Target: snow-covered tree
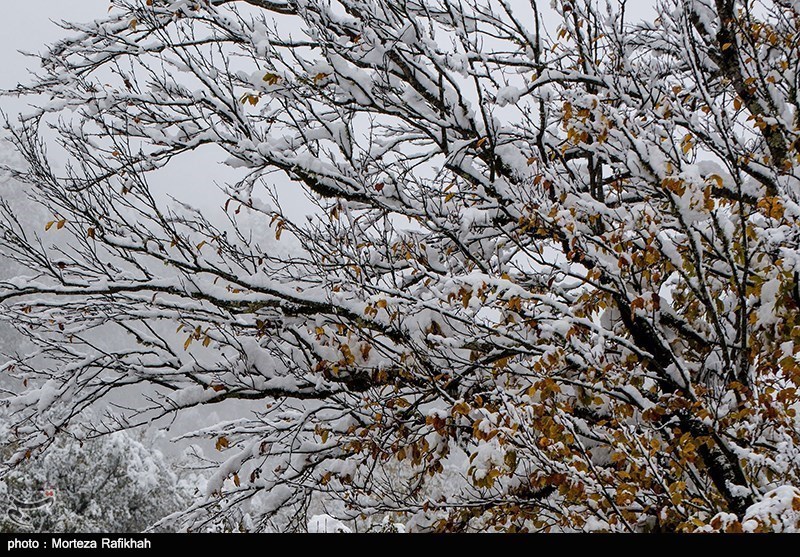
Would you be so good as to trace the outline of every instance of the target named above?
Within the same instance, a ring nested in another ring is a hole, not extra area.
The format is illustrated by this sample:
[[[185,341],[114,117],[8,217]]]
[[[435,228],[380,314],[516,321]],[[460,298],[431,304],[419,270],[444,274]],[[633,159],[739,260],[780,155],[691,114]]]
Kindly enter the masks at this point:
[[[0,531],[12,532],[31,531],[72,532],[143,532],[186,504],[187,489],[181,486],[169,463],[161,453],[142,443],[126,432],[118,432],[108,436],[83,442],[68,438],[59,438],[40,459],[30,459],[3,476],[0,482],[4,510],[8,510],[45,500],[53,501],[39,507],[18,509],[17,516],[6,513],[0,518]]]
[[[73,36],[50,47],[34,80],[15,93],[38,96],[41,108],[12,127],[28,169],[18,174],[52,216],[35,234],[23,233],[20,215],[4,211],[1,250],[30,270],[0,284],[3,315],[35,342],[48,366],[15,361],[5,370],[25,381],[25,389],[9,401],[21,460],[82,419],[82,408],[103,407],[102,418],[84,424],[98,434],[131,428],[201,406],[240,405],[239,418],[200,428],[191,437],[208,440],[218,461],[207,490],[184,515],[181,524],[194,530],[259,500],[246,528],[266,529],[274,515],[324,497],[338,520],[391,514],[417,530],[735,530],[796,528],[800,477],[798,409],[800,310],[800,96],[800,5],[790,0],[661,0],[646,21],[631,17],[624,2],[507,0],[113,0],[110,14],[89,24],[64,24]],[[218,191],[180,173],[216,158],[229,179]],[[192,208],[217,194],[219,211]]]

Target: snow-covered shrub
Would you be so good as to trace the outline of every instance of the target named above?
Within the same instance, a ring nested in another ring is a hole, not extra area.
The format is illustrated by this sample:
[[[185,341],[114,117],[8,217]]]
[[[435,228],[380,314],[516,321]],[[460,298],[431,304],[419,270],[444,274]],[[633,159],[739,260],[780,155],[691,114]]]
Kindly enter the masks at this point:
[[[60,438],[40,457],[27,460],[5,473],[0,480],[0,509],[0,530],[8,532],[41,531],[60,532],[142,532],[185,505],[187,490],[179,485],[178,478],[168,462],[160,452],[143,444],[124,431],[100,438],[81,442],[64,437]],[[8,510],[22,508],[19,503],[41,502],[44,498],[52,501],[38,508],[26,510],[16,517],[8,514]]]

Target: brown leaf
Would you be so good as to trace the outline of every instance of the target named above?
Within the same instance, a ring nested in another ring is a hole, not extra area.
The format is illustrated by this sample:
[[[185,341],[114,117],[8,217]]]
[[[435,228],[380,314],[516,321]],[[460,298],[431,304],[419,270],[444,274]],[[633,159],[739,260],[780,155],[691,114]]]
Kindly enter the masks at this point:
[[[277,74],[271,73],[267,72],[262,79],[270,85],[275,85],[279,82],[281,78]]]

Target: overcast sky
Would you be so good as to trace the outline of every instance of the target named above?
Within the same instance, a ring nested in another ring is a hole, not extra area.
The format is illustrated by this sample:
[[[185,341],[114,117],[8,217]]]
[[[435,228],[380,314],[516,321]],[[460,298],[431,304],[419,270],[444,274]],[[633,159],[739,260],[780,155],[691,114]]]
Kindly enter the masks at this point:
[[[36,52],[42,50],[44,46],[64,36],[64,32],[53,22],[58,20],[86,21],[101,17],[106,14],[110,5],[109,0],[25,0],[21,2],[14,2],[10,8],[6,6],[0,24],[0,89],[7,89],[25,79],[28,67],[35,61],[18,54],[19,50]],[[647,13],[652,0],[638,0],[628,7],[629,13],[635,17]]]
[[[26,0],[22,2],[15,2],[12,6],[5,6],[3,16],[0,20],[0,90],[12,88],[21,81],[26,80],[28,67],[36,68],[36,60],[21,55],[18,51],[39,52],[43,50],[45,45],[62,38],[66,33],[53,22],[58,20],[86,21],[101,17],[106,13],[110,4],[108,0]],[[4,99],[2,104],[4,109],[10,110],[17,108],[17,104]]]
[[[57,21],[85,22],[104,17],[109,11],[110,0],[25,0],[4,11],[4,15],[0,21],[0,90],[7,90],[28,79],[28,71],[38,69],[38,61],[19,52],[44,52],[47,46],[70,34],[57,25]],[[206,182],[209,186],[215,180],[221,179],[226,176],[214,163],[196,164],[198,159],[190,156],[174,161],[169,174],[182,176],[182,183]],[[31,101],[0,96],[0,109],[14,119],[14,114],[27,111],[27,104]],[[203,199],[195,200],[194,206],[202,206]],[[51,150],[51,154],[60,159],[58,152]]]
[[[12,7],[6,7],[0,20],[0,90],[7,90],[28,79],[28,71],[38,69],[37,59],[22,55],[19,51],[30,52],[44,52],[47,46],[66,36],[67,32],[57,26],[56,22],[63,20],[78,22],[90,21],[105,16],[110,8],[110,0],[26,0],[12,4],[5,0]],[[169,172],[161,176],[168,185],[170,191],[175,192],[175,182],[182,184],[203,184],[207,186],[216,181],[225,181],[229,176],[216,165],[204,155],[180,157],[171,164]],[[0,98],[0,109],[13,119],[16,113],[27,112],[27,105],[32,99]],[[628,15],[632,18],[642,17],[652,9],[653,0],[637,0],[628,6]],[[206,195],[197,196],[194,192],[192,204],[199,208],[203,205]],[[298,199],[297,208],[302,211],[306,210],[306,204]],[[527,0],[511,0],[513,5],[516,1],[527,5]],[[549,0],[540,0],[541,5],[549,5]],[[217,205],[217,199],[209,200],[210,205]],[[59,157],[52,151],[51,156]]]

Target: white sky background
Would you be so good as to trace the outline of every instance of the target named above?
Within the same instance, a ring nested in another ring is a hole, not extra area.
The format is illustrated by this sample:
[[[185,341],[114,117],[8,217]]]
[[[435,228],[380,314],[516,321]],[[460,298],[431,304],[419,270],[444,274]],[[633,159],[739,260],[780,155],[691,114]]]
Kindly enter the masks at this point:
[[[83,22],[103,17],[107,12],[110,4],[109,0],[25,0],[5,7],[3,16],[0,20],[0,90],[10,89],[18,83],[26,80],[29,68],[36,69],[36,60],[22,55],[17,51],[42,52],[46,46],[65,36],[65,31],[57,26],[54,22],[64,20]],[[654,0],[628,0],[628,13],[630,18],[641,17],[649,12]],[[12,113],[24,110],[24,103],[5,98],[0,103],[0,107],[7,112]],[[549,5],[549,0],[541,3]]]
[[[14,87],[17,83],[26,81],[29,68],[35,69],[38,65],[35,59],[24,56],[17,51],[38,52],[45,50],[45,46],[54,42],[65,36],[65,31],[57,26],[54,21],[66,20],[75,21],[89,21],[103,16],[107,11],[110,4],[108,0],[26,0],[22,2],[16,2],[11,6],[5,6],[3,16],[0,20],[0,90],[6,90]],[[24,110],[24,103],[5,98],[0,103],[4,111],[12,113]]]
[[[85,22],[103,18],[108,12],[111,5],[109,0],[25,0],[5,9],[0,22],[0,91],[12,89],[18,84],[29,81],[31,71],[36,72],[39,67],[38,60],[34,57],[26,56],[20,52],[39,53],[45,52],[48,46],[72,34],[56,25],[58,21]],[[174,158],[167,170],[151,178],[151,185],[191,203],[195,207],[208,213],[219,211],[222,203],[215,184],[230,179],[231,173],[208,158],[207,153],[195,155]],[[18,114],[28,112],[34,99],[24,99],[13,97],[0,97],[0,109],[12,122],[16,120]],[[50,149],[50,155],[58,163],[64,160],[58,149]],[[203,193],[197,196],[197,187],[201,183]]]
[[[0,20],[0,90],[13,89],[18,83],[28,81],[30,71],[36,71],[38,64],[36,58],[22,55],[19,51],[35,53],[46,51],[47,46],[67,36],[68,32],[58,26],[56,22],[63,20],[82,22],[105,17],[111,5],[109,0],[24,0],[5,8],[3,16]],[[217,210],[219,205],[213,182],[232,178],[231,174],[205,156],[185,156],[174,159],[166,176],[155,178],[159,182],[164,179],[165,189],[175,191],[175,184],[194,184],[192,188],[176,188],[196,190],[190,193],[192,205],[203,210]],[[29,103],[36,100],[0,97],[0,109],[13,121],[20,112],[27,112]],[[655,0],[628,0],[627,12],[629,20],[646,16],[651,10]],[[549,0],[539,0],[546,20],[551,12]],[[203,191],[209,195],[197,195],[196,186],[204,182]],[[298,199],[298,208],[308,209],[307,203]],[[555,26],[545,20],[545,25],[552,33]],[[512,5],[517,2],[527,4],[528,0],[511,0]],[[56,152],[50,151],[58,159]]]

